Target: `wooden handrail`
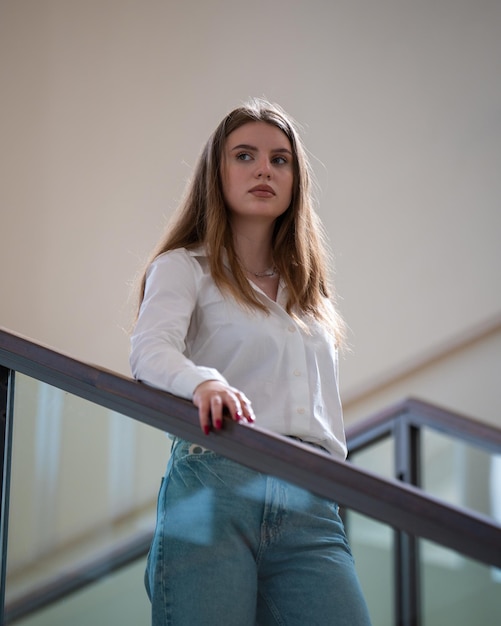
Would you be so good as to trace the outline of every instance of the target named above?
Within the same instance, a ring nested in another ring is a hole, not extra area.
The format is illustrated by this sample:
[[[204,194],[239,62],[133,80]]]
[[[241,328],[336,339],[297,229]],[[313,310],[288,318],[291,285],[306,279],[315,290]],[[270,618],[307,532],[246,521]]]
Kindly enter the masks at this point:
[[[274,475],[297,484],[322,496],[336,500],[345,506],[408,533],[428,539],[485,563],[501,568],[501,527],[487,517],[446,504],[413,487],[380,478],[374,474],[339,461],[322,452],[305,445],[258,428],[239,425],[228,419],[222,431],[205,436],[199,428],[197,412],[191,403],[104,369],[80,362],[0,328],[0,365],[17,371],[187,440],[201,444],[233,460],[265,473]]]

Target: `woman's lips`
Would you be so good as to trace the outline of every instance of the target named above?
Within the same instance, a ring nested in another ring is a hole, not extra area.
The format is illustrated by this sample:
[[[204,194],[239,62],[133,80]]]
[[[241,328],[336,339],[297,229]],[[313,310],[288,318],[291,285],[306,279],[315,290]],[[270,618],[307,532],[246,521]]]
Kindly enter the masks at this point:
[[[249,192],[258,197],[271,197],[275,195],[273,188],[267,185],[258,185],[249,190]]]

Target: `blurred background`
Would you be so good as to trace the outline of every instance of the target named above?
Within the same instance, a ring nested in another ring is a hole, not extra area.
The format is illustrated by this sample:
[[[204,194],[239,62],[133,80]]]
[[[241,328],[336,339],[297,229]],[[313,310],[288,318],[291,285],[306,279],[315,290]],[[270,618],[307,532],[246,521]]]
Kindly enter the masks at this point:
[[[341,382],[347,410],[354,400],[478,334],[500,320],[501,147],[500,4],[496,0],[370,1],[188,1],[177,3],[161,0],[3,0],[0,9],[0,48],[2,91],[1,140],[1,325],[80,358],[128,374],[128,330],[132,317],[131,284],[163,230],[166,218],[178,203],[203,143],[224,114],[251,96],[263,96],[282,105],[301,124],[317,177],[319,209],[332,245],[339,305],[350,327],[351,351],[342,363]],[[488,420],[494,418],[482,393],[469,400],[477,381],[472,368],[463,392],[427,391],[432,398]]]
[[[501,395],[501,80],[501,3],[496,0],[308,0],[255,0],[251,3],[236,0],[5,0],[0,5],[0,264],[0,325],[82,360],[128,375],[128,333],[136,304],[131,286],[181,197],[203,143],[223,116],[251,96],[262,96],[282,106],[300,123],[317,179],[318,209],[327,231],[333,255],[332,275],[341,311],[349,326],[349,349],[341,360],[341,388],[348,425],[402,398],[412,395],[500,427]],[[128,516],[140,500],[140,507],[152,506],[168,453],[167,440],[157,432],[124,425],[114,416],[97,421],[87,445],[101,445],[116,464],[106,485],[113,497],[112,509]],[[30,482],[26,450],[38,450],[33,476],[43,477],[47,499],[58,471],[53,464],[64,438],[82,442],[75,429],[37,411],[34,399],[32,426],[21,426],[25,453],[14,459],[13,481]],[[22,572],[42,549],[22,543],[10,553],[11,572]],[[72,532],[55,531],[49,520],[37,540],[46,546],[69,545]],[[136,483],[131,493],[116,488],[123,471]],[[28,520],[27,503],[13,503],[12,514]],[[62,520],[61,528],[75,528],[75,520]],[[53,434],[41,445],[40,431]],[[126,455],[117,461],[117,448]]]

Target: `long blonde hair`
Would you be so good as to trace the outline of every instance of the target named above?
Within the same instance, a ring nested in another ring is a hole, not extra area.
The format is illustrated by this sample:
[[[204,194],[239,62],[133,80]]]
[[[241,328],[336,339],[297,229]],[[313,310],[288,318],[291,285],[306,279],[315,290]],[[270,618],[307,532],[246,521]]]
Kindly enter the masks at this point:
[[[323,228],[313,206],[311,168],[294,122],[279,106],[260,99],[253,99],[248,103],[231,111],[220,123],[207,142],[200,156],[184,199],[169,224],[166,233],[154,249],[147,265],[164,252],[180,248],[193,249],[203,244],[207,252],[212,277],[221,291],[228,293],[244,306],[267,311],[266,307],[256,296],[244,273],[235,250],[227,208],[224,202],[220,171],[226,139],[230,133],[249,122],[262,121],[279,128],[289,139],[293,154],[293,191],[290,207],[276,220],[272,242],[274,263],[286,285],[288,293],[287,312],[298,320],[300,315],[310,315],[325,325],[334,336],[337,344],[341,346],[344,335],[344,324],[332,304],[328,282],[327,257]],[[141,279],[139,304],[143,300],[146,278],[146,270]],[[225,249],[231,272],[230,276],[225,268],[222,257]]]

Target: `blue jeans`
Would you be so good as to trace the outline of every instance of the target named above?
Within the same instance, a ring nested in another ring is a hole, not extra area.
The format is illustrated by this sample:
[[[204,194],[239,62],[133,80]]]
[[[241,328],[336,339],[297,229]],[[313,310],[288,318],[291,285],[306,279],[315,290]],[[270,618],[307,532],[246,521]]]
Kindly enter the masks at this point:
[[[254,471],[194,444],[177,439],[173,444],[171,459],[159,493],[157,523],[149,555],[145,579],[147,591],[152,603],[152,626],[253,626],[257,625],[316,626],[336,625],[369,626],[370,621],[337,505],[289,483]]]

